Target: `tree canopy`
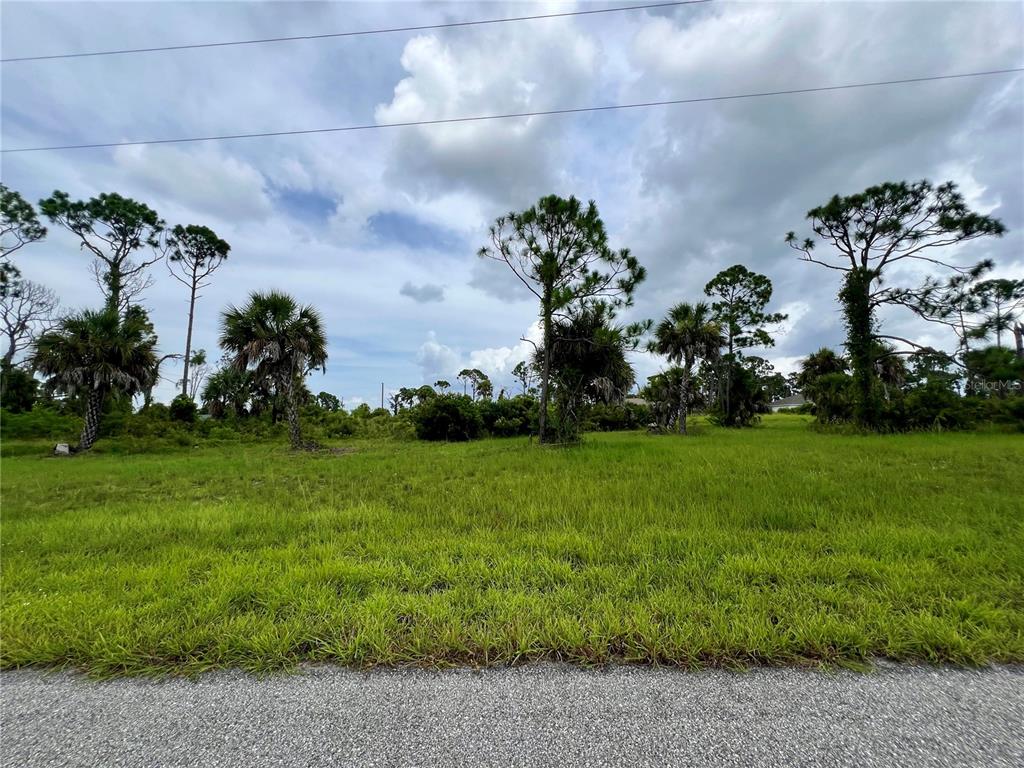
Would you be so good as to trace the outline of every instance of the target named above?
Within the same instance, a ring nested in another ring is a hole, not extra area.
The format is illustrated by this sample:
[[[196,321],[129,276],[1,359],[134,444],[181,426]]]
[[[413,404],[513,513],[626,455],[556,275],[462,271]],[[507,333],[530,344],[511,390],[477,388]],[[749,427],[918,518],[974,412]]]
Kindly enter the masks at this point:
[[[52,222],[58,224],[77,236],[82,246],[96,258],[95,274],[105,296],[107,308],[124,315],[131,300],[149,285],[145,270],[163,257],[161,236],[166,225],[155,211],[145,204],[114,193],[105,193],[88,200],[73,201],[68,194],[59,190],[39,203],[40,212]],[[148,249],[150,255],[134,262],[133,256]]]
[[[41,240],[47,235],[47,229],[39,223],[37,215],[32,205],[17,192],[0,183],[0,297],[5,296],[10,289],[10,284],[20,276],[20,270],[10,261],[10,256],[27,244]]]
[[[847,326],[847,347],[851,359],[856,392],[855,413],[857,421],[868,427],[878,426],[879,406],[874,354],[881,340],[896,341],[918,349],[922,348],[907,339],[880,333],[875,312],[882,305],[906,304],[907,290],[884,279],[890,267],[905,260],[914,260],[961,274],[986,269],[985,261],[973,267],[955,264],[943,257],[940,250],[985,236],[1001,236],[1006,229],[999,220],[971,211],[953,182],[933,186],[929,181],[912,182],[888,182],[868,188],[864,192],[843,197],[835,194],[826,204],[809,210],[807,216],[817,240],[809,238],[800,241],[792,230],[786,236],[786,242],[802,254],[801,259],[845,274],[839,296]],[[829,252],[818,257],[818,240],[830,248]]]
[[[310,305],[300,305],[289,295],[275,291],[251,293],[248,303],[239,309],[231,305],[223,312],[220,346],[230,355],[236,368],[251,371],[254,379],[272,387],[285,398],[292,448],[304,448],[298,412],[298,397],[301,380],[315,369],[326,369],[327,356],[327,339],[320,314]]]
[[[541,387],[539,429],[541,443],[547,439],[547,410],[551,377],[551,356],[555,347],[554,324],[556,317],[566,318],[587,303],[602,302],[611,310],[631,303],[635,288],[645,277],[645,270],[627,248],[616,250],[610,247],[606,230],[594,200],[584,205],[575,197],[564,198],[551,194],[540,199],[537,204],[520,213],[512,212],[498,218],[490,230],[491,245],[480,248],[480,256],[503,262],[528,291],[539,300],[544,358],[538,367]]]

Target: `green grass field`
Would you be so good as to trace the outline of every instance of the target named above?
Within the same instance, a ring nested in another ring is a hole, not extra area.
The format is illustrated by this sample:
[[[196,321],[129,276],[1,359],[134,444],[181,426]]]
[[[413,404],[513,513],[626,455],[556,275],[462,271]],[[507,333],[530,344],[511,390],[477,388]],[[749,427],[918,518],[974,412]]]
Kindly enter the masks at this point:
[[[799,417],[777,416],[746,432],[704,428],[693,437],[593,434],[578,449],[541,449],[522,440],[488,440],[470,444],[352,443],[353,453],[304,455],[266,444],[127,456],[97,455],[60,459],[23,455],[3,459],[1,665],[72,665],[96,674],[192,672],[226,665],[261,671],[307,661],[377,664],[503,663],[545,658],[592,664],[616,660],[679,665],[859,663],[876,656],[936,662],[1024,661],[1024,437],[1006,434],[924,434],[864,437],[816,433]]]

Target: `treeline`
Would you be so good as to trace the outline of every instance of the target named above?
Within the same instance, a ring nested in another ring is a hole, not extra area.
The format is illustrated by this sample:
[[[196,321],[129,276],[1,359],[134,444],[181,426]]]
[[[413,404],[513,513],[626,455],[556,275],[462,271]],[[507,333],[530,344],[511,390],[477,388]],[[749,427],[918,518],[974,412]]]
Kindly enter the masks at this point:
[[[805,260],[843,274],[838,300],[848,330],[844,356],[824,349],[807,357],[798,373],[785,377],[749,350],[770,348],[786,315],[770,310],[772,280],[737,264],[708,281],[700,300],[675,304],[659,322],[620,323],[616,314],[630,305],[647,272],[628,249],[613,249],[595,204],[552,196],[496,220],[479,255],[503,264],[537,299],[542,336],[531,357],[514,367],[518,392],[498,391],[482,371],[466,368],[457,377],[463,392],[446,381],[393,392],[386,409],[362,405],[348,413],[335,395],[309,393],[305,378],[328,363],[325,324],[316,309],[278,291],[253,292],[244,304],[221,311],[221,364],[212,371],[204,351],[191,349],[197,294],[227,257],[231,246],[201,224],[168,227],[149,206],[114,194],[76,202],[60,191],[39,202],[40,214],[73,234],[93,260],[93,272],[105,300],[100,308],[58,316],[55,296],[21,278],[10,254],[47,236],[32,205],[3,187],[3,316],[9,347],[3,361],[3,407],[9,412],[64,414],[81,415],[80,450],[114,428],[135,436],[191,429],[195,435],[258,435],[286,429],[293,448],[313,448],[319,439],[357,435],[400,435],[435,440],[533,434],[542,442],[573,443],[588,429],[638,428],[686,433],[689,415],[699,410],[724,427],[750,426],[776,399],[802,393],[819,422],[875,430],[969,427],[983,420],[1024,422],[1021,418],[1023,280],[989,279],[992,261],[958,266],[941,256],[949,247],[1006,231],[998,220],[970,211],[953,184],[885,183],[848,197],[836,197],[807,213],[814,237],[785,239]],[[151,268],[162,260],[189,294],[185,350],[160,355],[156,332],[138,298],[152,282]],[[883,333],[877,314],[886,306],[899,306],[951,333],[955,347],[951,353]],[[167,360],[181,361],[180,394],[167,406],[152,402],[152,391]],[[660,355],[668,365],[639,388],[628,356],[639,348]],[[901,287],[892,282],[893,265],[914,260],[928,265],[931,275],[918,286]],[[30,418],[6,419],[5,435],[26,427]],[[138,396],[144,404],[137,414],[131,405]],[[1012,336],[1016,349],[1002,346]]]

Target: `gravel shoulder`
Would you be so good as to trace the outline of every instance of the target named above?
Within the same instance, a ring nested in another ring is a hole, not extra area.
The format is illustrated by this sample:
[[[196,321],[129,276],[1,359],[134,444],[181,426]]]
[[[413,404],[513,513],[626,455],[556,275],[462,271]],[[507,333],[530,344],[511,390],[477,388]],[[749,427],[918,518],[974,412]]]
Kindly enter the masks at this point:
[[[26,670],[0,673],[0,755],[4,766],[456,766],[770,766],[1024,766],[1024,666],[971,670],[882,664],[870,673],[775,669],[691,672],[635,667],[588,670],[554,664],[483,670],[355,670],[328,666],[307,668],[296,674],[259,678],[236,672],[216,672],[194,679],[92,681],[77,675]]]

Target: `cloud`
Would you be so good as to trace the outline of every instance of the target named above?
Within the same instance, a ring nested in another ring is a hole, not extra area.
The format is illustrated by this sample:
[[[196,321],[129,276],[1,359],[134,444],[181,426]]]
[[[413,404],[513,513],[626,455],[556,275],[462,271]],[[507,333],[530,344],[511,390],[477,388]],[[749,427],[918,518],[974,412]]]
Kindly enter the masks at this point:
[[[437,334],[433,331],[428,332],[426,341],[420,346],[416,356],[416,362],[421,367],[423,383],[431,383],[440,378],[450,380],[466,367],[482,370],[495,384],[497,389],[511,387],[513,382],[512,370],[519,362],[531,360],[536,345],[540,343],[542,334],[539,322],[534,322],[515,345],[487,347],[472,350],[467,354],[462,354],[459,350],[438,341]]]
[[[766,355],[784,367],[824,344],[838,349],[843,339],[835,274],[800,261],[781,241],[786,230],[806,231],[805,212],[838,192],[851,193],[887,179],[957,180],[973,205],[1002,219],[1010,231],[1004,238],[973,241],[960,254],[967,261],[993,257],[1001,275],[1021,275],[1024,246],[1024,76],[993,77],[615,112],[183,145],[4,155],[4,181],[34,201],[60,188],[80,199],[111,190],[145,201],[169,222],[208,224],[232,244],[232,254],[199,301],[194,343],[216,355],[218,311],[253,290],[277,287],[321,308],[330,338],[328,373],[309,386],[377,404],[381,390],[450,377],[466,366],[483,368],[498,381],[532,349],[518,337],[537,320],[537,302],[504,266],[475,256],[495,217],[552,193],[596,199],[614,247],[629,247],[649,272],[622,321],[660,317],[674,302],[701,300],[704,284],[720,270],[738,262],[773,279],[773,310],[789,311],[791,319]],[[5,147],[278,130],[488,114],[856,82],[1016,66],[1024,56],[1024,9],[1016,3],[713,3],[697,6],[432,32],[94,59],[2,68],[1,139]],[[8,3],[4,6],[3,45],[13,55],[123,46],[123,40],[188,41],[196,28],[228,29],[238,38],[389,26],[396,6],[381,4],[114,4],[100,15],[93,4]],[[100,299],[75,240],[52,228],[50,237],[18,258],[26,277],[53,287],[67,306],[95,306]],[[185,297],[177,284],[158,268],[145,298],[165,353],[184,349]],[[902,336],[943,340],[938,330],[897,311],[884,317]],[[437,4],[402,5],[403,25],[429,24],[448,17]],[[633,356],[641,383],[665,362],[639,352]],[[459,18],[499,15],[492,4],[464,3]],[[443,301],[419,301],[394,287],[407,285],[414,294],[443,287]],[[174,388],[163,384],[157,395],[167,400]]]
[[[391,101],[379,105],[374,113],[379,124],[545,110],[584,101],[592,90],[601,63],[597,44],[567,20],[551,20],[528,29],[481,28],[473,37],[446,38],[436,34],[414,36],[405,46],[400,63],[408,74],[395,87]],[[420,198],[456,187],[476,191],[504,204],[530,202],[554,184],[560,173],[556,157],[566,125],[563,121],[536,117],[410,128],[399,134],[387,177]]]
[[[144,191],[147,197],[157,196],[173,199],[176,205],[191,212],[233,221],[257,220],[266,218],[273,208],[265,187],[265,180],[261,173],[250,165],[234,157],[224,155],[217,149],[208,147],[192,150],[185,150],[173,147],[130,146],[116,148],[113,153],[114,162],[134,186]]]
[[[427,339],[420,347],[416,356],[416,362],[422,371],[421,382],[431,382],[440,379],[452,377],[462,368],[459,353],[447,346],[438,342],[435,331],[428,331]]]
[[[415,285],[410,282],[406,282],[401,288],[399,292],[402,296],[407,296],[417,303],[444,302],[444,286],[427,283],[419,286]]]

